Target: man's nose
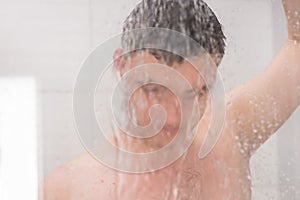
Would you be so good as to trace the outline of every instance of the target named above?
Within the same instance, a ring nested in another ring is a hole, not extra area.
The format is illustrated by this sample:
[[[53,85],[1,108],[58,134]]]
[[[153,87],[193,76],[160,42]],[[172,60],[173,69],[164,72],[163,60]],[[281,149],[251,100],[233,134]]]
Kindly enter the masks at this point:
[[[180,105],[177,99],[173,94],[169,94],[166,98],[161,99],[161,100],[159,103],[163,106],[166,111],[167,117],[166,125],[169,126],[177,126],[178,120],[179,122],[181,112],[180,111]]]
[[[172,115],[172,117],[170,116],[170,119],[175,117],[178,113],[178,109],[179,105],[178,101],[174,94],[166,88],[160,86],[156,86],[150,85],[143,88],[146,93],[151,107],[152,105],[156,104],[159,104],[163,106],[169,116],[170,115]]]

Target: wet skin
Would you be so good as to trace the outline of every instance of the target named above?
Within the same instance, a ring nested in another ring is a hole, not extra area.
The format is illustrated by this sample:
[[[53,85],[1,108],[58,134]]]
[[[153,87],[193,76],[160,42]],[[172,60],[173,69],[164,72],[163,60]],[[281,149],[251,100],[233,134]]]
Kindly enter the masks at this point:
[[[131,174],[118,172],[103,165],[87,154],[80,157],[62,166],[48,175],[44,185],[44,196],[46,200],[89,199],[87,200],[110,199],[183,199],[224,200],[228,199],[245,200],[251,200],[251,180],[249,171],[249,161],[254,152],[285,122],[297,107],[300,101],[300,55],[300,28],[294,25],[300,21],[300,15],[294,15],[295,12],[300,13],[300,2],[295,0],[283,0],[286,10],[289,36],[279,53],[263,73],[253,80],[227,94],[226,99],[226,113],[225,125],[220,138],[210,154],[200,161],[197,155],[210,123],[210,109],[207,103],[208,91],[200,95],[199,101],[203,109],[204,114],[199,123],[197,136],[184,157],[181,158],[171,165],[153,173],[143,174]],[[151,105],[158,102],[164,106],[168,114],[165,129],[157,136],[146,142],[139,142],[125,137],[111,138],[116,144],[133,151],[145,152],[159,148],[171,140],[178,127],[180,113],[176,99],[172,94],[165,91],[163,98],[158,94],[150,95],[161,90],[160,89],[142,88],[133,95],[130,106],[137,108],[136,119],[141,126],[149,123],[148,110]],[[129,62],[121,57],[115,61],[115,65],[122,76],[134,67],[139,65],[141,61],[145,63],[162,63],[152,55],[144,53],[133,56]],[[185,62],[172,67],[186,77],[196,90],[200,94],[205,83],[199,79],[199,75],[192,68],[189,63]],[[139,108],[139,100],[144,98],[147,102],[146,106]],[[285,88],[283,92],[277,88]],[[119,49],[116,54],[121,54]],[[137,144],[131,147],[132,143]],[[201,63],[201,59],[196,61]]]
[[[234,136],[235,130],[227,125],[219,141],[211,153],[205,159],[199,160],[197,156],[203,137],[197,137],[185,157],[178,160],[169,166],[153,173],[137,174],[122,173],[104,166],[97,161],[88,154],[84,155],[73,161],[64,165],[50,175],[52,177],[45,183],[53,186],[47,194],[47,199],[123,199],[198,199],[251,199],[251,183],[249,177],[249,155],[241,153],[239,142]],[[199,131],[205,132],[207,128],[204,124]],[[210,120],[203,119],[201,123],[206,123]]]

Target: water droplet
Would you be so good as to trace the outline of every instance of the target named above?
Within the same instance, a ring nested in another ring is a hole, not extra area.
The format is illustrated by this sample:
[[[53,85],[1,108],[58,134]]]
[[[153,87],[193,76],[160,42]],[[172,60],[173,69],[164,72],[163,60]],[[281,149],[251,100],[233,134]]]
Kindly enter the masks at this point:
[[[298,43],[298,41],[294,40],[294,45],[297,45]]]
[[[261,140],[262,140],[262,135],[258,135],[258,139]]]

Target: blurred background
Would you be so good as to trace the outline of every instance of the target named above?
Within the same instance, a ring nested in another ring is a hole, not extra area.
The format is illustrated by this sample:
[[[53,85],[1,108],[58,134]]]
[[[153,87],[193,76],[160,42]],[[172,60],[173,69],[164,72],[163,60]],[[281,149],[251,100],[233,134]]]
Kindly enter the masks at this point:
[[[0,199],[5,199],[5,191],[11,192],[10,197],[17,197],[17,192],[10,189],[14,186],[27,187],[34,192],[32,185],[39,183],[35,181],[35,175],[40,182],[45,175],[66,162],[71,160],[85,151],[77,137],[73,121],[72,104],[72,93],[76,77],[80,69],[80,65],[93,49],[112,36],[122,32],[122,22],[139,1],[135,0],[110,1],[100,0],[0,0],[0,127],[1,179]],[[254,78],[268,65],[286,38],[285,19],[280,0],[206,0],[216,13],[224,27],[227,38],[227,53],[220,67],[227,91]],[[300,112],[296,111],[286,124],[265,144],[256,152],[251,161],[251,166],[254,200],[273,199],[284,200],[300,199],[300,164],[300,127],[299,122]],[[21,177],[33,180],[30,182],[15,182]],[[37,160],[39,166],[34,168]]]

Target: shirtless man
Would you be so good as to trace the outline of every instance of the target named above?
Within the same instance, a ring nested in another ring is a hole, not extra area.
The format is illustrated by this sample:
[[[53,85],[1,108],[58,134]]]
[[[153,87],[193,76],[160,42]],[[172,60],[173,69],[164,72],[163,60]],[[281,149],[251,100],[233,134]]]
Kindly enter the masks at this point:
[[[251,183],[249,165],[251,156],[289,117],[297,107],[300,101],[300,0],[283,0],[288,26],[288,37],[280,51],[271,64],[256,78],[226,95],[226,112],[225,125],[218,141],[211,152],[203,159],[198,159],[199,147],[202,143],[209,124],[210,113],[207,108],[200,121],[195,139],[185,155],[167,167],[150,173],[136,174],[119,172],[103,165],[88,154],[82,156],[62,166],[47,176],[44,183],[44,200],[66,200],[70,199],[79,200],[100,200],[120,199],[128,200],[139,199],[143,200],[158,199],[226,200],[251,200]],[[166,3],[169,1],[145,0],[133,11],[125,23],[124,30],[127,31],[134,28],[149,27],[159,27],[168,28],[178,31],[179,23],[176,19],[179,12],[189,19],[185,21],[184,32],[203,46],[211,55],[215,64],[219,64],[224,53],[224,37],[219,22],[207,5],[200,0],[193,1],[185,0],[187,7],[183,7],[175,3]],[[132,139],[119,139],[113,138],[116,144],[135,152],[146,152],[150,149],[154,150],[166,144],[178,128],[180,114],[177,101],[173,94],[169,91],[150,84],[142,87],[135,92],[131,99],[130,105],[136,107],[137,122],[141,125],[149,124],[149,119],[147,109],[155,103],[159,103],[166,109],[167,119],[164,127],[160,134],[145,142]],[[184,76],[199,93],[199,102],[204,106],[208,96],[207,86],[202,81],[196,81],[200,78],[191,64],[173,55],[160,51],[143,51],[131,53],[129,57],[122,56],[122,49],[117,49],[114,64],[121,76],[141,63],[166,63]],[[142,108],[138,108],[138,102],[142,99],[149,105]],[[204,28],[208,29],[199,33],[193,32]],[[151,12],[153,17],[144,17]],[[203,15],[199,19],[198,11]],[[197,60],[197,56],[190,57]],[[147,6],[147,2],[153,2]]]

